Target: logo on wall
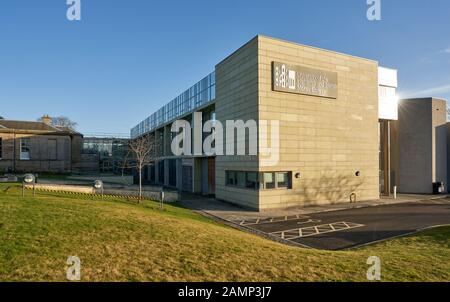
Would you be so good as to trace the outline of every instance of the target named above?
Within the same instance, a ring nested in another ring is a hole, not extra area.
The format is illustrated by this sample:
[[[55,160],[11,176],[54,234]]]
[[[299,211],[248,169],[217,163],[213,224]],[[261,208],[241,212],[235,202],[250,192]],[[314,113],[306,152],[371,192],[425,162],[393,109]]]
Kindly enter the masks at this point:
[[[273,62],[273,91],[288,92],[330,98],[337,98],[338,94],[337,88],[338,82],[338,73],[319,70],[296,65],[291,65],[277,62]]]

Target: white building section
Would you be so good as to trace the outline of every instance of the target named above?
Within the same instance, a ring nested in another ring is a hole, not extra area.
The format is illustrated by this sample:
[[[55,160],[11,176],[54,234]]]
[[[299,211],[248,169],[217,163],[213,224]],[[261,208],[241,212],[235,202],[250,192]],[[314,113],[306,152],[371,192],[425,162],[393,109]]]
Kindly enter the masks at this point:
[[[383,67],[379,67],[378,70],[379,97],[379,119],[384,120],[398,120],[398,98],[396,92],[398,85],[397,74],[397,70],[387,68]]]

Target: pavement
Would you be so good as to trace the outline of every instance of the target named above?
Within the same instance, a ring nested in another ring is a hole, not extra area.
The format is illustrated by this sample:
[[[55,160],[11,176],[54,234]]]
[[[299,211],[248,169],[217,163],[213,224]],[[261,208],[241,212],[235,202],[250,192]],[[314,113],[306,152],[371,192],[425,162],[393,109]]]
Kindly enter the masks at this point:
[[[435,226],[450,225],[450,198],[445,196],[405,195],[399,195],[397,199],[385,198],[375,201],[362,202],[353,204],[348,203],[322,206],[304,207],[258,212],[241,208],[209,198],[185,198],[181,203],[182,205],[219,220],[239,229],[257,234],[273,240],[292,245],[328,250],[339,250],[353,248],[412,233]]]

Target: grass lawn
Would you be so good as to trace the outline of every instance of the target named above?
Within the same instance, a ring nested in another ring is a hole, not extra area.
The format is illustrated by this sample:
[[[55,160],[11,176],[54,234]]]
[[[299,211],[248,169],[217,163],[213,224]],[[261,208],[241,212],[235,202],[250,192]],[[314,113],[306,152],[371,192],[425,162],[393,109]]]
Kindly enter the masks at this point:
[[[147,201],[138,205],[123,199],[108,198],[103,201],[81,196],[39,193],[36,198],[29,196],[23,199],[19,188],[7,188],[12,185],[0,185],[0,281],[65,281],[66,260],[70,255],[78,256],[82,262],[82,281],[366,281],[367,261],[368,256],[379,256],[382,262],[382,281],[450,281],[450,227],[445,227],[351,251],[334,252],[311,250],[286,246],[218,224],[188,210],[166,205],[164,212],[158,209],[158,203]]]

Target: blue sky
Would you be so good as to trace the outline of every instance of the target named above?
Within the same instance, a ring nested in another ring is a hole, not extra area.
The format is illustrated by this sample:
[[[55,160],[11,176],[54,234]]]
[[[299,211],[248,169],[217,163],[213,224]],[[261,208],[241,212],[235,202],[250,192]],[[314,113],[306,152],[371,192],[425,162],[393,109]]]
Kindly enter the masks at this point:
[[[381,65],[399,69],[400,96],[435,96],[450,99],[450,0],[382,0],[382,21],[370,22],[366,19],[367,0],[290,0],[279,1],[257,0],[190,0],[157,1],[147,0],[82,0],[82,21],[68,21],[66,17],[66,0],[1,0],[0,5],[0,114],[6,118],[34,120],[44,114],[65,115],[78,122],[80,132],[128,133],[130,128],[214,69],[215,64],[258,33],[301,43],[378,60]]]

